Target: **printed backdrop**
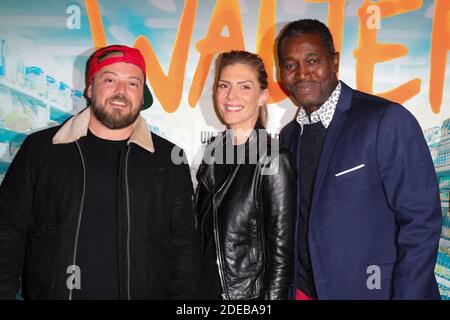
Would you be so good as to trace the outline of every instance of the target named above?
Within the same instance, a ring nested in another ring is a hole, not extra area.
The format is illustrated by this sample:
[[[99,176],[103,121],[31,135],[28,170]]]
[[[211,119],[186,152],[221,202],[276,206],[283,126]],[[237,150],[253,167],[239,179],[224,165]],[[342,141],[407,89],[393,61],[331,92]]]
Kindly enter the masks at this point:
[[[83,96],[85,63],[90,54],[98,47],[119,43],[139,48],[146,59],[148,80],[155,98],[155,104],[143,113],[153,132],[170,140],[185,149],[194,176],[202,155],[204,142],[223,128],[214,112],[211,99],[215,57],[218,52],[234,49],[244,49],[258,53],[263,57],[270,77],[269,131],[276,135],[284,124],[294,117],[297,109],[279,87],[274,52],[274,40],[279,31],[287,22],[301,18],[315,18],[327,23],[332,32],[337,50],[341,52],[340,78],[357,89],[382,96],[401,103],[415,115],[421,125],[430,148],[440,185],[443,211],[443,229],[436,269],[436,275],[443,299],[450,299],[450,220],[448,211],[450,187],[450,65],[447,60],[450,47],[450,1],[446,0],[223,0],[212,1],[208,0],[80,0],[76,1],[28,0],[0,0],[0,179],[2,179],[16,151],[29,133],[60,123],[86,106]]]

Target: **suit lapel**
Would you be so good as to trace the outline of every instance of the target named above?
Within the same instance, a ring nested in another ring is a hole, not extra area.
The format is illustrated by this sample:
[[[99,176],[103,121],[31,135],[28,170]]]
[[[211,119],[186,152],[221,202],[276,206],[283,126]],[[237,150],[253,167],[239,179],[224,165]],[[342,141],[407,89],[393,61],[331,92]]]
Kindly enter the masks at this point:
[[[319,196],[322,185],[331,157],[335,145],[347,116],[347,112],[350,107],[352,96],[352,89],[346,85],[341,80],[341,92],[337,106],[334,114],[333,119],[328,128],[322,150],[316,176],[313,194],[311,212],[312,213]]]

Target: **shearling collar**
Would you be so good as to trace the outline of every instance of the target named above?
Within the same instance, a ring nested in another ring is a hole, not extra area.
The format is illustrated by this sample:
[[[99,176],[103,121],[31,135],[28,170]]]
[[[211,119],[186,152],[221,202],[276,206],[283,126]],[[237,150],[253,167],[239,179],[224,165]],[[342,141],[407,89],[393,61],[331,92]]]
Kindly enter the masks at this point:
[[[87,134],[90,118],[90,109],[89,107],[84,110],[67,121],[56,133],[52,140],[53,144],[63,144],[75,142],[82,137],[86,136]],[[134,125],[133,133],[126,144],[134,143],[152,153],[155,151],[152,139],[151,133],[145,120],[142,116],[139,116]]]

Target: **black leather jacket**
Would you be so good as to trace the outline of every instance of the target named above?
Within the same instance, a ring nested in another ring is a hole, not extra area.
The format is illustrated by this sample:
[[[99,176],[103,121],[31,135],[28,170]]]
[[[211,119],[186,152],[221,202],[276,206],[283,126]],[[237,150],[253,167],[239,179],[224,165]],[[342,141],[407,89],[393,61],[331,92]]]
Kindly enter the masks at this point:
[[[236,164],[229,172],[221,185],[215,185],[214,164],[217,149],[222,148],[228,134],[224,134],[215,139],[206,147],[204,160],[199,169],[197,177],[199,182],[196,197],[196,201],[199,229],[203,236],[205,232],[204,223],[206,215],[212,214],[218,269],[223,299],[287,299],[289,287],[293,270],[294,230],[296,211],[297,170],[288,150],[279,146],[278,140],[271,139],[265,130],[260,129],[257,137],[256,133],[250,137],[246,150],[247,156],[256,156],[257,164]],[[265,147],[257,149],[258,142]]]

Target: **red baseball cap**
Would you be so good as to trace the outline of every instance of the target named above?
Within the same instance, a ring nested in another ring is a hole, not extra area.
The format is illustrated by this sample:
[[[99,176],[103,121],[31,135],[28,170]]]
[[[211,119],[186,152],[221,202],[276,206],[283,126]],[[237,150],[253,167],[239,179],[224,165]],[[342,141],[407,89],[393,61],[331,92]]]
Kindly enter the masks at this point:
[[[138,49],[133,48],[123,45],[113,45],[104,47],[96,51],[89,59],[87,65],[86,79],[87,81],[87,87],[90,86],[95,75],[104,67],[113,63],[124,62],[133,64],[140,68],[144,74],[145,79],[146,77],[146,70],[145,61],[141,53]],[[144,101],[141,110],[149,108],[153,102],[153,97],[146,83],[144,85]],[[113,53],[115,55],[109,55]]]

